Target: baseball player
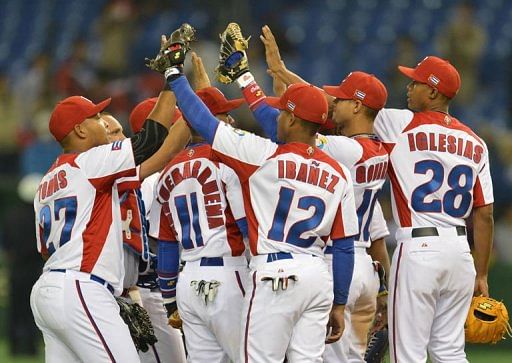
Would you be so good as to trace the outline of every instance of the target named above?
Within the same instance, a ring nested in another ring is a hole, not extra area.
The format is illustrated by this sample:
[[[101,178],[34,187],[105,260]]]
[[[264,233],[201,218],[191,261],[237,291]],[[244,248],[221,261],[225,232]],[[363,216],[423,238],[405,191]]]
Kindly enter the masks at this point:
[[[136,300],[148,311],[158,341],[146,352],[139,351],[140,360],[145,363],[156,362],[186,362],[185,352],[180,331],[167,326],[167,318],[157,281],[156,273],[149,266],[154,263],[151,259],[157,259],[155,255],[150,254],[148,235],[148,210],[146,206],[151,205],[151,201],[144,200],[144,189],[153,189],[154,176],[159,176],[158,172],[144,179],[140,188],[120,192],[121,210],[121,216],[123,223],[123,233],[125,276],[123,284],[123,296]],[[138,133],[157,102],[157,98],[145,100],[137,105],[130,115],[130,123],[133,133]],[[111,142],[120,141],[126,139],[122,126],[112,115],[102,113],[103,118],[107,121],[109,138]],[[181,113],[175,108],[172,124],[181,117]],[[141,269],[148,271],[139,276]],[[141,287],[137,288],[136,283]]]
[[[174,94],[163,90],[159,97],[158,106],[146,122],[143,130],[129,139],[109,144],[105,123],[99,114],[110,104],[110,98],[97,104],[81,96],[68,97],[57,104],[50,118],[49,130],[64,150],[42,180],[35,201],[37,247],[40,253],[47,259],[41,276],[32,289],[31,305],[36,323],[43,333],[46,346],[46,361],[53,362],[87,361],[92,362],[138,362],[139,359],[128,330],[118,313],[119,309],[113,295],[122,293],[122,282],[124,275],[122,248],[122,231],[118,193],[118,186],[121,182],[136,181],[153,173],[161,167],[157,161],[147,162],[150,156],[157,151],[168,133],[169,121],[175,103]],[[187,127],[183,123],[176,131],[177,136]],[[181,147],[184,141],[176,140],[176,147]]]
[[[248,235],[240,183],[234,171],[214,157],[211,146],[195,133],[191,144],[167,165],[158,182],[155,193],[156,198],[151,213],[151,233],[159,240],[159,273],[164,301],[170,313],[175,310],[176,302],[182,320],[189,360],[193,362],[238,362],[241,336],[240,327],[242,305],[249,282],[243,235]],[[197,91],[198,95],[218,119],[228,123],[232,122],[229,112],[243,104],[242,99],[228,101],[217,88],[209,87]],[[185,264],[178,277],[178,244],[174,241],[179,241],[181,259]]]
[[[373,133],[373,121],[378,111],[384,107],[387,97],[386,87],[374,76],[363,72],[352,72],[337,86],[324,86],[324,91],[333,98],[333,122],[347,136],[325,136],[317,133],[316,145],[322,150],[347,167],[352,177],[359,224],[359,233],[355,238],[355,257],[354,274],[345,311],[345,325],[347,329],[340,341],[327,346],[324,358],[327,362],[363,362],[367,343],[367,335],[375,315],[380,282],[373,260],[381,261],[385,271],[389,272],[389,259],[383,238],[389,234],[377,197],[384,183],[387,171],[388,155],[381,142]],[[263,93],[250,72],[246,72],[236,82],[249,84],[242,91],[255,117],[269,136],[275,141],[278,112],[267,105]],[[277,54],[269,55],[273,49],[277,49],[277,44],[269,28],[264,26],[262,39],[267,50],[267,60],[270,66],[276,63]],[[385,313],[385,292],[380,295],[379,313]],[[330,256],[332,247],[328,244],[325,253]],[[278,67],[285,67],[282,62]],[[386,321],[380,323],[385,326]]]
[[[281,98],[267,101],[283,110],[279,118],[278,137],[285,144],[279,145],[268,140],[219,122],[192,91],[180,68],[168,71],[168,81],[178,100],[181,110],[188,121],[211,145],[216,157],[236,171],[241,181],[250,241],[252,285],[246,291],[243,314],[243,332],[240,360],[244,362],[282,362],[285,356],[291,361],[321,362],[326,339],[330,342],[340,339],[344,326],[343,315],[353,268],[353,237],[358,231],[352,184],[346,169],[315,147],[315,135],[320,125],[324,123],[327,115],[327,103],[321,92],[311,86],[297,85],[290,87]],[[323,258],[323,248],[329,235],[333,240],[333,263],[334,271],[331,275]]]
[[[426,362],[428,352],[432,362],[467,362],[464,350],[464,324],[473,294],[488,296],[487,276],[493,229],[493,191],[489,168],[489,155],[485,142],[468,127],[448,113],[450,103],[460,89],[460,75],[448,61],[429,55],[414,68],[399,66],[399,70],[412,80],[407,87],[408,110],[382,109],[375,119],[375,132],[383,141],[390,154],[389,174],[391,182],[394,218],[399,227],[396,235],[398,244],[392,259],[389,302],[390,348],[392,362]],[[467,239],[466,220],[472,212],[473,216],[475,249],[473,261]]]

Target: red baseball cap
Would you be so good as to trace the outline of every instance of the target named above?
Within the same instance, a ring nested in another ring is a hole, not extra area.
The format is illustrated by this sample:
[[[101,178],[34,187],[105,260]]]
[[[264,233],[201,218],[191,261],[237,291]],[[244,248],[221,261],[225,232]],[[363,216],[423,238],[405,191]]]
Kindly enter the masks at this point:
[[[238,99],[228,100],[224,95],[218,88],[214,87],[207,87],[196,91],[196,93],[201,99],[204,103],[209,109],[213,115],[215,115],[223,113],[227,113],[234,109],[238,108],[243,102],[244,104],[244,99]]]
[[[328,110],[328,103],[322,91],[313,85],[301,83],[296,83],[288,87],[284,94],[280,97],[267,97],[266,100],[267,104],[275,108],[288,111],[292,113],[296,116],[304,120],[316,123],[322,125],[326,122]]]
[[[139,133],[145,121],[153,109],[157,102],[158,98],[149,98],[144,100],[135,106],[131,113],[129,117],[129,122],[133,133]],[[173,124],[183,115],[177,107],[176,107],[173,118],[172,122]]]
[[[411,68],[403,66],[398,66],[398,68],[403,74],[417,82],[424,83],[434,88],[447,97],[452,98],[456,95],[460,88],[461,82],[460,76],[455,67],[446,60],[433,56],[426,56],[415,68]]]
[[[363,105],[375,110],[380,110],[385,106],[387,99],[387,90],[383,83],[376,76],[360,71],[353,71],[337,86],[323,86],[323,88],[328,95],[341,99],[347,100],[360,100]]]
[[[111,103],[111,98],[106,99],[97,104],[95,104],[90,100],[82,96],[71,96],[59,102],[55,107],[51,115],[49,123],[49,130],[56,140],[60,142],[73,130],[74,126],[81,123],[87,119],[93,117],[104,110]]]

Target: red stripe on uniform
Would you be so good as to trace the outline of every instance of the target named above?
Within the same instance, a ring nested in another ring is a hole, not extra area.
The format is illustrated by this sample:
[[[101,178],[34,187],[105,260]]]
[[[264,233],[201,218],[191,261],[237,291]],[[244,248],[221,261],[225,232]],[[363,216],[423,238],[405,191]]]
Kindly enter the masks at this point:
[[[245,289],[243,287],[241,280],[240,275],[238,271],[235,271],[235,274],[236,278],[239,288],[241,291],[243,297],[245,297]]]
[[[99,257],[106,242],[110,228],[112,224],[112,194],[108,192],[103,192],[97,191],[94,202],[90,219],[82,235],[83,243],[83,254],[80,271],[91,273]]]
[[[256,284],[256,272],[254,272],[253,275],[253,289],[247,314],[245,332],[244,348],[245,358],[245,362],[248,363],[248,336],[249,330],[250,316],[252,308],[253,301],[255,296]]]
[[[230,247],[232,256],[241,256],[245,250],[245,246],[243,240],[243,236],[238,226],[231,210],[229,202],[226,199],[226,207],[224,211],[225,217],[225,224],[227,240],[229,247]],[[223,194],[226,195],[226,186],[224,182],[222,182]]]
[[[479,176],[477,175],[475,184],[473,190],[473,200],[474,204],[473,207],[481,207],[486,205],[490,203],[486,203],[481,185]]]
[[[396,351],[396,343],[397,339],[396,330],[396,322],[397,318],[396,311],[396,299],[398,280],[398,276],[400,264],[400,262],[402,254],[403,243],[401,243],[397,260],[397,266],[395,274],[395,283],[393,291],[393,307],[392,305],[393,313],[393,317],[392,321],[393,327],[393,350],[395,359],[395,363],[398,362]]]
[[[388,165],[388,173],[392,188],[396,210],[398,214],[400,225],[400,227],[408,227],[412,226],[411,213],[408,207],[408,202],[405,196],[399,183],[392,164],[391,165],[391,161]]]
[[[250,248],[253,255],[257,255],[258,226],[258,222],[252,207],[249,184],[249,178],[255,171],[259,169],[259,166],[248,164],[220,152],[214,151],[215,156],[222,162],[234,170],[237,174],[239,178],[241,186],[248,227],[248,235],[250,244]]]
[[[116,362],[111,351],[110,350],[103,336],[100,331],[91,314],[86,304],[80,287],[80,283],[79,280],[75,280],[75,283],[79,298],[87,316],[94,329],[111,360],[111,362]]]

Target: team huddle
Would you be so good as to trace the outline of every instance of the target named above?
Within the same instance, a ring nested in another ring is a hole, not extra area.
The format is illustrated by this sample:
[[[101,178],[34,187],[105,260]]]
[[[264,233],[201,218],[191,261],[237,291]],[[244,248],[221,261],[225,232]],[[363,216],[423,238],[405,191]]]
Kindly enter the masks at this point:
[[[127,139],[117,118],[105,111],[111,99],[95,104],[83,96],[68,97],[57,104],[49,122],[49,130],[64,150],[42,180],[34,202],[38,249],[47,262],[31,293],[31,308],[45,341],[47,362],[381,362],[388,343],[392,362],[443,362],[466,362],[464,326],[473,295],[488,297],[487,277],[493,230],[493,194],[487,145],[472,130],[447,112],[461,85],[459,72],[447,61],[434,56],[425,57],[415,68],[398,67],[411,80],[407,88],[408,109],[386,109],[387,89],[376,76],[360,71],[350,72],[339,85],[316,87],[286,68],[271,30],[263,26],[261,38],[276,97],[267,97],[250,71],[247,53],[248,43],[237,23],[230,23],[221,35],[219,62],[214,74],[220,83],[238,85],[243,98],[229,100],[211,83],[200,57],[191,51],[195,91],[184,74],[184,61],[196,34],[188,23],[161,40],[161,50],[146,66],[163,75],[166,85],[157,98],[143,100],[129,118],[133,136]],[[389,177],[397,244],[391,263],[384,240],[389,234],[378,197]],[[246,103],[263,130],[264,138],[235,127],[230,112]],[[131,303],[144,308],[138,317],[149,322],[146,334],[124,313]],[[465,220],[472,215],[475,247],[471,255]]]

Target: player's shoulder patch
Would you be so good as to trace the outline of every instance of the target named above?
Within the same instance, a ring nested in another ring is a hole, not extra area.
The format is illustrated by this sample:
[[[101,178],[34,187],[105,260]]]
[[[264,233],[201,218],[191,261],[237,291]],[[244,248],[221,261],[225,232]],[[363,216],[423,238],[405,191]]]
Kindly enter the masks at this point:
[[[236,128],[232,128],[232,131],[239,136],[245,136],[247,133],[247,131],[240,129]]]
[[[324,148],[328,141],[328,139],[325,135],[319,134],[317,134],[316,141],[316,146],[320,149],[322,150]]]
[[[112,144],[111,150],[114,151],[121,150],[122,148],[122,141],[114,141]]]

